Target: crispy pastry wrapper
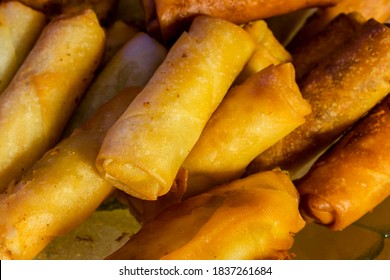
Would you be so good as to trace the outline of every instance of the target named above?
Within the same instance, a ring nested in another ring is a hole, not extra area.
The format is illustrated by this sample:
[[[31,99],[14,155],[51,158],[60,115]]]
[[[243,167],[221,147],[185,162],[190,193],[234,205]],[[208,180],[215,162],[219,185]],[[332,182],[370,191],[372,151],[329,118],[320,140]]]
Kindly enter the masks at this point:
[[[197,194],[212,187],[238,178],[243,175],[247,166],[255,157],[287,135],[297,127],[305,122],[305,116],[311,112],[309,104],[303,99],[295,80],[294,68],[290,62],[277,66],[270,66],[247,79],[242,84],[231,89],[211,117],[194,147],[182,165],[189,172],[187,195]]]
[[[334,230],[341,230],[351,224],[378,205],[390,195],[390,95],[375,108],[355,126],[338,142],[328,151],[319,158],[307,174],[296,184],[301,195],[301,209],[304,216],[308,219],[312,219]]]
[[[289,52],[285,49],[275,37],[271,30],[268,27],[267,23],[263,20],[258,20],[246,24],[242,27],[252,36],[256,44],[256,48],[255,51],[248,62],[235,81],[235,84],[238,84],[242,82],[247,78],[261,70],[272,64],[277,65],[283,63],[292,62],[292,57]]]
[[[55,237],[65,234],[75,228],[91,215],[102,202],[114,189],[111,184],[102,179],[95,166],[95,161],[102,141],[107,130],[119,117],[141,89],[131,88],[123,92],[99,109],[91,120],[87,122],[83,128],[78,130],[70,137],[62,141],[42,157],[22,179],[18,184],[9,186],[9,194],[0,203],[0,259],[32,259]]]
[[[170,207],[158,216],[154,220],[144,224],[139,231],[120,249],[107,258],[110,259],[207,259],[284,259],[289,257],[288,251],[293,243],[293,235],[304,227],[305,223],[298,210],[298,194],[288,175],[278,170],[274,170],[257,174],[220,186]]]
[[[294,177],[302,166],[316,156],[343,134],[343,132],[385,97],[390,90],[390,28],[371,19],[359,31],[356,35],[328,58],[324,60],[314,69],[310,73],[300,85],[302,95],[311,105],[312,113],[306,117],[306,122],[276,144],[258,156],[249,166],[248,173],[280,167],[287,170]]]
[[[342,13],[334,19],[320,32],[306,40],[301,41],[299,45],[296,45],[294,49],[290,51],[296,72],[296,78],[299,84],[309,72],[318,65],[321,61],[325,59],[338,48],[343,46],[349,39],[355,35],[357,31],[361,28],[366,21],[360,14],[354,13],[346,14]]]
[[[36,11],[16,1],[6,2],[0,3],[0,40],[1,44],[0,53],[0,93],[7,87],[13,76],[26,57],[33,46],[46,23],[46,18],[44,14],[38,11]]]
[[[92,9],[95,13],[100,21],[105,21],[110,14],[117,3],[118,0],[60,0],[18,0],[26,5],[43,12],[50,17],[54,17],[61,14],[77,14],[81,12],[86,9]]]
[[[100,106],[109,100],[122,90],[128,87],[144,87],[147,83],[155,71],[165,58],[167,52],[165,48],[158,42],[145,33],[139,31],[136,36],[128,41],[110,60],[98,74],[84,95],[78,107],[73,114],[66,128],[66,134],[70,135],[74,129],[82,126],[85,121],[89,119]]]
[[[165,60],[142,91],[122,116],[109,131],[104,141],[97,160],[97,166],[103,177],[109,181],[118,188],[133,196],[148,200],[154,200],[168,192],[180,167],[194,145],[211,115],[221,101],[232,83],[252,54],[255,47],[253,40],[243,29],[227,21],[204,16],[200,16],[195,19],[189,33],[184,33],[170,50]]]
[[[202,0],[155,0],[155,6],[158,23],[162,36],[165,40],[169,40],[180,34],[193,18],[198,15],[206,15],[224,19],[237,24],[241,24],[260,19],[264,19],[273,16],[286,13],[305,8],[315,6],[329,5],[337,2],[340,0],[300,0],[294,1],[278,0],[270,2],[265,0],[222,1]],[[147,15],[153,15],[153,12],[148,10],[155,8],[152,5],[143,5]],[[152,17],[149,22],[153,22]],[[142,1],[148,3],[151,1]]]
[[[335,5],[328,7],[320,9],[308,19],[305,25],[301,29],[295,37],[291,43],[292,46],[301,42],[314,35],[324,29],[327,24],[335,18],[342,13],[357,13],[361,14],[364,18],[369,19],[373,18],[379,22],[383,23],[390,19],[390,1],[386,0],[341,0]]]
[[[50,148],[57,142],[64,128],[78,101],[91,80],[100,60],[104,45],[105,35],[93,11],[88,10],[76,16],[58,18],[46,26],[41,36],[7,88],[0,96],[0,189],[4,188],[11,180],[19,178],[23,172],[29,168]]]
[[[133,26],[128,24],[122,20],[117,20],[109,25],[106,29],[106,40],[104,52],[102,60],[101,65],[105,66],[122,47],[139,33],[138,29]]]

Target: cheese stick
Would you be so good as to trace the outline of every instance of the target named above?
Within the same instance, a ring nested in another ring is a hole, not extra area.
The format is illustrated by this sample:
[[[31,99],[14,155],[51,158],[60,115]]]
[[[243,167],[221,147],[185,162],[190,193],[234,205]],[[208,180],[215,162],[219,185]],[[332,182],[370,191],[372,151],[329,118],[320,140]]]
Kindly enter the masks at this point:
[[[276,144],[261,154],[253,161],[248,169],[248,174],[261,170],[271,169],[277,166],[288,170],[293,177],[299,169],[338,138],[344,131],[365,114],[390,91],[390,28],[371,19],[361,29],[352,39],[348,41],[327,59],[321,61],[318,67],[312,70],[300,86],[303,97],[310,103],[313,112],[306,117],[306,122]]]
[[[126,43],[114,56],[96,77],[88,89],[67,126],[65,134],[70,134],[75,128],[79,127],[88,119],[92,116],[96,109],[109,100],[120,91],[127,87],[133,86],[138,87],[144,87],[150,78],[166,56],[166,49],[159,43],[145,33],[138,32],[137,35]]]
[[[167,39],[171,39],[181,32],[196,15],[208,15],[214,17],[221,18],[237,24],[247,23],[248,22],[294,11],[300,9],[314,6],[329,5],[337,2],[340,0],[305,0],[291,1],[279,0],[270,2],[265,0],[226,1],[220,0],[215,1],[207,0],[155,0],[155,5],[157,17],[163,38]],[[154,8],[150,5],[145,8]]]
[[[301,196],[301,209],[305,216],[325,225],[334,230],[341,230],[351,224],[378,205],[390,195],[390,145],[389,141],[390,133],[390,95],[375,108],[327,152],[320,157],[311,169],[299,182],[297,186]]]
[[[120,249],[108,257],[108,259],[164,259],[177,260],[184,259],[191,260],[234,259],[282,259],[289,258],[289,252],[294,240],[293,235],[304,227],[305,223],[298,210],[298,194],[288,175],[280,171],[275,170],[256,174],[215,188],[209,191],[188,199],[167,209],[153,220],[144,224],[138,232]]]
[[[88,217],[89,217],[102,202],[114,189],[111,184],[102,179],[95,166],[95,160],[105,133],[127,107],[139,91],[136,87],[125,91],[100,108],[91,120],[86,123],[83,129],[77,131],[70,137],[62,141],[42,157],[23,178],[18,184],[10,186],[10,194],[0,202],[0,259],[32,259],[55,237],[65,234],[79,225]]]
[[[291,63],[276,66],[272,65],[245,80],[243,84],[235,87],[229,92],[211,117],[194,147],[182,165],[188,172],[187,196],[197,194],[215,185],[227,182],[242,176],[247,166],[254,158],[288,134],[305,121],[304,116],[310,113],[310,106],[302,97],[295,80],[294,69]]]
[[[255,45],[248,33],[241,28],[224,20],[199,15],[194,21],[188,33],[184,33],[170,50],[166,58],[142,91],[122,116],[109,131],[104,141],[97,160],[97,166],[103,177],[109,181],[118,188],[129,194],[142,199],[153,200],[168,192],[180,167],[194,145],[211,115],[223,98],[232,83],[254,51]]]
[[[104,45],[104,32],[92,10],[88,10],[76,16],[59,18],[47,25],[39,39],[5,91],[0,96],[0,189],[4,188],[11,180],[16,179],[29,168],[50,148],[55,144],[81,96],[91,80],[100,60]]]
[[[357,13],[361,14],[364,18],[368,19],[373,18],[379,22],[383,23],[390,19],[390,1],[386,0],[340,0],[336,5],[320,9],[308,19],[305,25],[301,29],[295,37],[291,43],[292,46],[308,38],[321,31],[326,25],[340,14],[343,13]]]
[[[0,40],[1,44],[0,51],[0,93],[7,87],[13,76],[28,54],[46,23],[46,18],[44,14],[34,10],[16,1],[6,2],[0,3]]]

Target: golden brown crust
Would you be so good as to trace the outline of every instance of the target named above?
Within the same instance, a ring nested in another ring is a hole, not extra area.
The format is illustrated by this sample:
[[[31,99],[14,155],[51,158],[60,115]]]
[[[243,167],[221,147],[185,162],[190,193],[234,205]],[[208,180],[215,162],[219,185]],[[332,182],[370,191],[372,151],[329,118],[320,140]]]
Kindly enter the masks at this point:
[[[344,131],[365,114],[390,91],[390,55],[389,51],[390,45],[390,28],[373,20],[369,20],[355,36],[328,58],[322,61],[319,66],[312,70],[300,86],[303,97],[308,101],[312,108],[312,113],[306,117],[305,123],[254,160],[249,168],[249,172],[271,169],[278,166],[290,171],[293,176],[297,169],[319,153],[339,137]]]
[[[288,257],[288,251],[294,242],[293,235],[303,228],[305,224],[298,210],[298,194],[288,175],[280,171],[275,170],[254,175],[219,187],[186,200],[167,209],[153,220],[147,223],[120,249],[107,258],[112,259],[208,259],[283,259]]]
[[[52,240],[56,237],[67,233],[81,224],[86,218],[90,216],[103,201],[114,189],[112,185],[102,179],[95,166],[95,160],[106,131],[114,123],[134,97],[140,89],[128,89],[100,108],[91,120],[85,124],[84,128],[58,144],[44,155],[12,189],[8,195],[0,201],[0,258],[25,259],[32,259]]]
[[[341,0],[336,5],[318,10],[313,16],[309,18],[307,22],[303,27],[298,33],[291,43],[292,46],[300,42],[309,38],[319,32],[331,21],[341,13],[351,13],[353,12],[361,14],[364,18],[368,19],[373,18],[380,22],[386,22],[390,17],[390,1],[386,0]]]
[[[305,121],[304,117],[310,113],[310,106],[302,97],[295,80],[294,69],[291,63],[287,63],[276,66],[271,65],[245,80],[244,83],[231,89],[209,120],[197,142],[184,162],[183,167],[189,171],[187,196],[197,194],[213,186],[228,182],[234,179],[238,179],[244,172],[246,167],[254,158],[288,134]]]
[[[199,137],[207,121],[220,102],[230,86],[253,52],[255,47],[252,39],[243,29],[227,21],[204,16],[196,18],[189,32],[183,34],[171,49],[166,58],[140,94],[107,134],[100,153],[97,159],[97,165],[103,176],[117,187],[129,194],[143,199],[154,200],[168,192],[177,173],[184,160]]]
[[[224,19],[232,22],[238,24],[246,23],[254,20],[267,18],[273,16],[313,6],[329,5],[338,2],[338,0],[314,0],[290,1],[278,0],[270,2],[265,0],[259,0],[255,1],[249,0],[240,1],[228,0],[223,1],[203,0],[156,0],[155,3],[160,28],[164,39],[171,39],[181,33],[184,29],[196,15],[207,15]]]
[[[99,20],[105,20],[112,10],[114,6],[117,2],[117,0],[54,0],[17,0],[28,6],[32,8],[43,12],[50,17],[54,17],[63,14],[70,14],[74,15],[79,13],[86,9],[92,9],[96,14]]]
[[[80,14],[70,17],[59,17],[46,26],[34,47],[7,88],[0,96],[0,189],[4,188],[12,179],[16,179],[49,149],[55,144],[81,96],[91,80],[101,58],[104,46],[105,34],[98,21],[94,12],[89,9]]]
[[[302,212],[307,216],[336,230],[340,230],[346,227],[371,210],[390,195],[390,106],[390,95],[361,121],[315,163],[311,170],[299,182],[297,186],[302,198],[301,206]]]
[[[359,14],[353,13],[351,14],[341,14],[333,20],[320,32],[314,36],[309,38],[310,39],[300,41],[299,45],[295,45],[290,51],[293,58],[293,62],[296,72],[296,78],[299,83],[306,75],[321,62],[321,60],[325,59],[338,48],[342,46],[361,28],[365,21],[365,19]]]

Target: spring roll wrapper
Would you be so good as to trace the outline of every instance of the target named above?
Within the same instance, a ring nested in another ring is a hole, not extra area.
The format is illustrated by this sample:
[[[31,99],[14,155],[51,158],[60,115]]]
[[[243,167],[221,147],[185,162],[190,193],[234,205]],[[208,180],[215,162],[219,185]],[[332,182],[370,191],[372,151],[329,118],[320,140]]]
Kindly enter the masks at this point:
[[[312,113],[306,117],[306,122],[276,144],[258,156],[248,167],[248,173],[280,167],[289,171],[294,178],[300,168],[331,144],[349,127],[385,97],[390,90],[390,29],[385,25],[379,23],[374,20],[369,20],[356,35],[341,48],[326,60],[323,60],[319,66],[312,70],[300,86],[302,95],[311,105]]]
[[[140,94],[121,117],[109,131],[104,141],[97,160],[97,166],[102,176],[127,193],[141,199],[152,200],[168,192],[180,167],[199,137],[208,119],[219,104],[234,80],[254,51],[254,43],[250,36],[241,28],[227,21],[204,16],[200,16],[195,19],[189,33],[184,33],[170,50],[167,57]]]
[[[247,78],[261,70],[272,64],[277,65],[281,63],[292,62],[292,57],[289,52],[285,49],[275,37],[271,30],[268,28],[267,23],[263,20],[258,20],[256,21],[245,24],[243,28],[250,34],[256,43],[256,47],[255,51],[248,62],[235,81],[235,85],[241,83]]]
[[[312,16],[308,19],[306,23],[301,29],[295,37],[291,43],[291,45],[300,44],[298,43],[314,35],[324,29],[326,25],[340,14],[343,13],[353,13],[353,12],[361,14],[364,18],[369,19],[373,18],[378,21],[383,23],[390,19],[390,1],[386,0],[340,0],[336,5],[320,9]]]
[[[54,238],[67,233],[75,228],[91,215],[102,202],[114,189],[111,184],[102,179],[95,166],[95,160],[106,131],[120,116],[134,97],[141,90],[133,88],[118,95],[111,101],[100,108],[95,115],[83,128],[78,130],[70,137],[62,141],[44,155],[22,179],[18,184],[10,186],[10,194],[0,202],[0,259],[32,259]]]
[[[288,175],[280,171],[275,170],[256,174],[215,188],[209,191],[188,199],[167,209],[152,221],[144,224],[138,232],[119,250],[107,258],[112,259],[203,259],[207,260],[216,259],[281,259],[288,258],[288,251],[293,243],[293,235],[304,227],[305,223],[298,210],[298,194]]]
[[[66,134],[70,134],[76,128],[82,126],[85,121],[89,119],[100,106],[109,100],[119,92],[125,88],[133,86],[136,87],[144,87],[155,71],[165,58],[167,51],[162,45],[143,32],[139,32],[121,48],[104,67],[94,80],[83,97],[78,107],[73,114],[66,128]]]
[[[205,0],[201,1],[197,0],[155,0],[155,5],[158,22],[163,38],[169,39],[180,33],[192,18],[197,15],[208,15],[214,17],[221,18],[237,24],[241,24],[256,20],[290,12],[300,9],[314,6],[329,5],[338,2],[338,0],[302,0],[294,1],[276,0],[269,3],[271,1],[261,0],[254,1],[252,0],[234,1],[230,0],[224,1],[219,0],[217,1]]]
[[[310,106],[302,97],[295,80],[294,69],[291,62],[277,66],[270,66],[247,79],[243,84],[235,87],[229,92],[211,117],[197,142],[182,165],[189,173],[187,195],[197,194],[215,185],[227,182],[234,179],[238,179],[244,172],[249,163],[262,152],[277,142],[305,121],[304,116],[310,113]]]
[[[301,208],[306,218],[312,219],[334,230],[341,230],[351,224],[378,205],[390,195],[390,95],[363,119],[313,165],[311,169],[299,182],[297,186],[301,196]]]
[[[86,9],[91,9],[95,12],[97,16],[100,21],[105,21],[112,12],[118,0],[60,0],[17,0],[20,2],[37,10],[41,11],[50,17],[54,17],[61,14],[76,14],[81,12]]]
[[[64,127],[84,91],[92,78],[100,59],[104,44],[104,32],[100,26],[95,15],[90,9],[77,16],[57,19],[48,25],[32,50],[8,87],[0,96],[0,189],[4,188],[11,180],[16,179],[57,142]]]
[[[341,14],[333,20],[320,32],[306,40],[304,40],[292,50],[290,52],[293,58],[293,62],[296,72],[296,78],[299,84],[309,72],[317,66],[320,62],[328,57],[338,48],[343,46],[362,26],[366,20],[359,14],[353,13],[349,14]]]
[[[28,54],[46,23],[46,18],[44,14],[15,1],[0,3],[0,40],[1,44],[0,53],[0,93],[7,87],[13,76]]]

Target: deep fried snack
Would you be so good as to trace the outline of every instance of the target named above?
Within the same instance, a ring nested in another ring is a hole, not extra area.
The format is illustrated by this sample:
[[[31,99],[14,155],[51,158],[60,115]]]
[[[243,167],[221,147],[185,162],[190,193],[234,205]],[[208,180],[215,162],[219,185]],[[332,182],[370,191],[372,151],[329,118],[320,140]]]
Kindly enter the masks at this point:
[[[107,258],[112,259],[209,259],[284,259],[290,257],[288,252],[294,241],[293,235],[304,227],[305,223],[298,210],[299,196],[288,175],[280,171],[275,170],[256,174],[218,187],[172,206],[151,221],[143,225],[139,231],[120,249]]]
[[[0,190],[7,186],[11,180],[16,179],[57,142],[67,121],[92,78],[95,70],[100,60],[104,45],[105,35],[93,11],[87,10],[80,15],[69,17],[61,17],[53,21],[46,26],[37,42],[7,88],[0,96]]]
[[[297,45],[290,52],[293,58],[293,62],[296,72],[296,78],[298,82],[302,81],[304,77],[324,59],[325,59],[333,52],[351,38],[362,27],[366,20],[359,14],[355,13],[349,14],[341,14],[329,23],[322,31],[306,40],[304,40]]]
[[[44,14],[34,10],[16,1],[9,1],[11,2],[0,3],[0,40],[1,44],[0,51],[0,93],[7,87],[13,76],[28,54],[46,23],[46,18]]]
[[[113,57],[117,51],[119,51],[124,45],[138,34],[138,29],[133,26],[127,24],[121,20],[117,20],[106,28],[106,42],[103,56],[102,60],[101,65],[105,66]]]
[[[253,38],[256,44],[256,48],[255,51],[248,62],[235,81],[235,84],[238,84],[244,81],[245,79],[263,69],[272,64],[277,65],[283,63],[291,62],[292,58],[290,54],[280,43],[275,37],[272,32],[268,27],[266,22],[262,20],[258,20],[244,25],[243,27]]]
[[[312,70],[300,85],[302,96],[311,104],[312,112],[306,118],[306,122],[276,144],[257,157],[250,165],[248,173],[280,167],[289,171],[293,177],[301,166],[306,163],[331,144],[349,127],[385,97],[390,90],[390,28],[372,19],[366,23],[352,39],[348,41],[327,59],[321,61],[318,67]]]
[[[187,191],[187,195],[197,194],[212,187],[238,178],[243,175],[248,164],[262,152],[277,142],[305,121],[305,116],[310,113],[310,106],[302,97],[297,84],[295,82],[294,67],[289,63],[276,66],[270,66],[247,79],[244,83],[233,88],[227,94],[206,125],[199,139],[182,165],[189,172]]]
[[[194,21],[189,32],[182,35],[169,52],[166,58],[140,94],[121,117],[109,131],[103,143],[102,148],[97,159],[97,166],[103,177],[111,182],[118,188],[129,194],[142,199],[153,200],[168,192],[180,167],[194,145],[211,115],[223,98],[232,83],[254,51],[255,45],[248,33],[238,26],[224,20],[199,15]]]
[[[118,95],[112,100],[100,108],[95,115],[82,129],[78,130],[70,137],[62,141],[43,156],[23,178],[16,186],[10,186],[10,194],[0,202],[0,259],[32,259],[55,237],[65,234],[75,228],[91,215],[102,202],[114,189],[111,184],[102,179],[95,166],[95,160],[106,132],[109,128],[119,117],[141,89],[132,88]]]
[[[340,14],[343,13],[357,13],[361,14],[364,18],[368,19],[373,18],[379,22],[386,22],[390,17],[390,1],[386,0],[341,0],[337,4],[333,6],[320,9],[308,19],[305,25],[301,29],[291,43],[292,46],[301,42],[321,31],[326,25]]]
[[[18,0],[26,5],[43,12],[50,17],[53,17],[62,14],[77,14],[81,12],[86,9],[92,9],[95,13],[99,20],[106,20],[108,16],[112,10],[117,1],[118,0]]]
[[[328,151],[319,158],[310,170],[299,182],[297,186],[301,196],[301,208],[303,215],[325,225],[334,230],[341,230],[351,224],[378,205],[390,195],[390,95],[389,95]]]
[[[272,1],[260,0],[255,1],[251,0],[233,1],[190,0],[155,0],[155,5],[158,22],[163,38],[167,40],[174,38],[178,34],[180,34],[193,18],[197,15],[207,15],[224,19],[237,24],[241,24],[256,20],[290,12],[300,9],[315,6],[328,5],[337,3],[340,0],[302,0],[294,1],[276,0]],[[147,5],[145,9],[154,7],[151,5]],[[147,11],[148,15],[152,13]]]
[[[78,107],[73,114],[66,128],[66,132],[69,136],[74,129],[82,126],[85,121],[89,119],[100,106],[109,100],[119,92],[125,88],[132,86],[143,88],[151,77],[155,71],[165,58],[167,51],[162,45],[143,32],[138,32],[137,35],[127,42],[114,56],[96,77],[84,95]]]

